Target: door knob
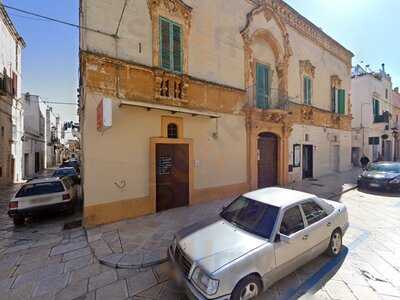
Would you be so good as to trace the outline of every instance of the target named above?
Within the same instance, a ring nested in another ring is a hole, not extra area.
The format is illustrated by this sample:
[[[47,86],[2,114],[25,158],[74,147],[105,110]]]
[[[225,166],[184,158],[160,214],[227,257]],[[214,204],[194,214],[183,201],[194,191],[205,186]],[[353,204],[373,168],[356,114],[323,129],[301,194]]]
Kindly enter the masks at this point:
[[[327,227],[329,227],[333,224],[330,222],[329,222],[327,223]]]
[[[308,239],[308,235],[304,235],[303,238],[303,240],[307,240]]]

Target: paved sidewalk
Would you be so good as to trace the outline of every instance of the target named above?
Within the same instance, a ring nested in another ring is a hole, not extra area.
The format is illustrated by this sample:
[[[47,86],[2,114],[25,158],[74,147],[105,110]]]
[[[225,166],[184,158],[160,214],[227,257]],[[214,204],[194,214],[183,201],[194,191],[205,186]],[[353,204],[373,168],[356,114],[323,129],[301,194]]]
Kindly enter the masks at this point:
[[[363,171],[359,168],[354,168],[348,171],[338,173],[334,173],[320,177],[316,179],[305,179],[302,183],[294,184],[289,185],[289,189],[290,188],[310,193],[315,194],[322,198],[331,199],[341,194],[353,189],[357,187],[357,178]]]
[[[229,203],[233,199],[225,199],[193,206],[179,208],[148,216],[101,226],[87,230],[89,244],[98,260],[105,265],[117,268],[131,268],[135,269],[144,268],[159,264],[167,260],[167,248],[171,244],[174,233],[186,226],[188,226],[203,219],[217,215],[221,210],[223,206]],[[356,186],[357,175],[361,172],[358,168],[347,172],[331,174],[312,181],[305,181],[301,184],[293,185],[290,188],[301,190],[318,195],[325,198],[331,198]]]

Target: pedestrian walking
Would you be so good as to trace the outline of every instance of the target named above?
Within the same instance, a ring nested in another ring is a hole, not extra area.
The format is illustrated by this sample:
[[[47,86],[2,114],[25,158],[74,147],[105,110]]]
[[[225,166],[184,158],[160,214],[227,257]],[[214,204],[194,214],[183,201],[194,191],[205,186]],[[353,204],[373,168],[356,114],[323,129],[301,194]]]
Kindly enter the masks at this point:
[[[364,153],[360,159],[360,162],[363,170],[367,170],[366,169],[370,161],[368,157],[367,157]]]

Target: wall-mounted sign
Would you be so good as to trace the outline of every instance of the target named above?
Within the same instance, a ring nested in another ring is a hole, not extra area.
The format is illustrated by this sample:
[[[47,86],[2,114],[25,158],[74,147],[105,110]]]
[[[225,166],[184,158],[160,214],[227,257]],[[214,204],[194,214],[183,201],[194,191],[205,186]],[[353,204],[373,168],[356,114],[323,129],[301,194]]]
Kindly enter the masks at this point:
[[[159,175],[170,175],[172,167],[172,157],[168,156],[161,156],[159,160],[159,165],[158,167]]]
[[[111,127],[112,125],[112,100],[107,98],[103,98],[100,102],[97,107],[97,130],[102,131]]]
[[[299,144],[294,144],[293,147],[293,167],[300,167],[301,153],[301,145]]]

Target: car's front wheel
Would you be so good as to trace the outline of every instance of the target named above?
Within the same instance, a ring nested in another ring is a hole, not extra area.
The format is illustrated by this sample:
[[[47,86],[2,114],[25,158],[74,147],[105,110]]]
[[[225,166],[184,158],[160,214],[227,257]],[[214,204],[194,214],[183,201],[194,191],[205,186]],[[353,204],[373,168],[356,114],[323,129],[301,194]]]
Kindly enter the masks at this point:
[[[338,256],[342,248],[342,234],[340,229],[336,229],[332,234],[330,240],[329,246],[327,250],[327,254],[332,257]]]
[[[244,278],[238,283],[233,291],[231,298],[231,300],[246,300],[253,299],[259,295],[261,295],[260,294],[262,290],[262,285],[260,280],[257,276],[253,275],[251,275]]]
[[[25,220],[25,218],[20,216],[14,216],[13,218],[13,222],[15,226],[20,226],[24,224]]]

